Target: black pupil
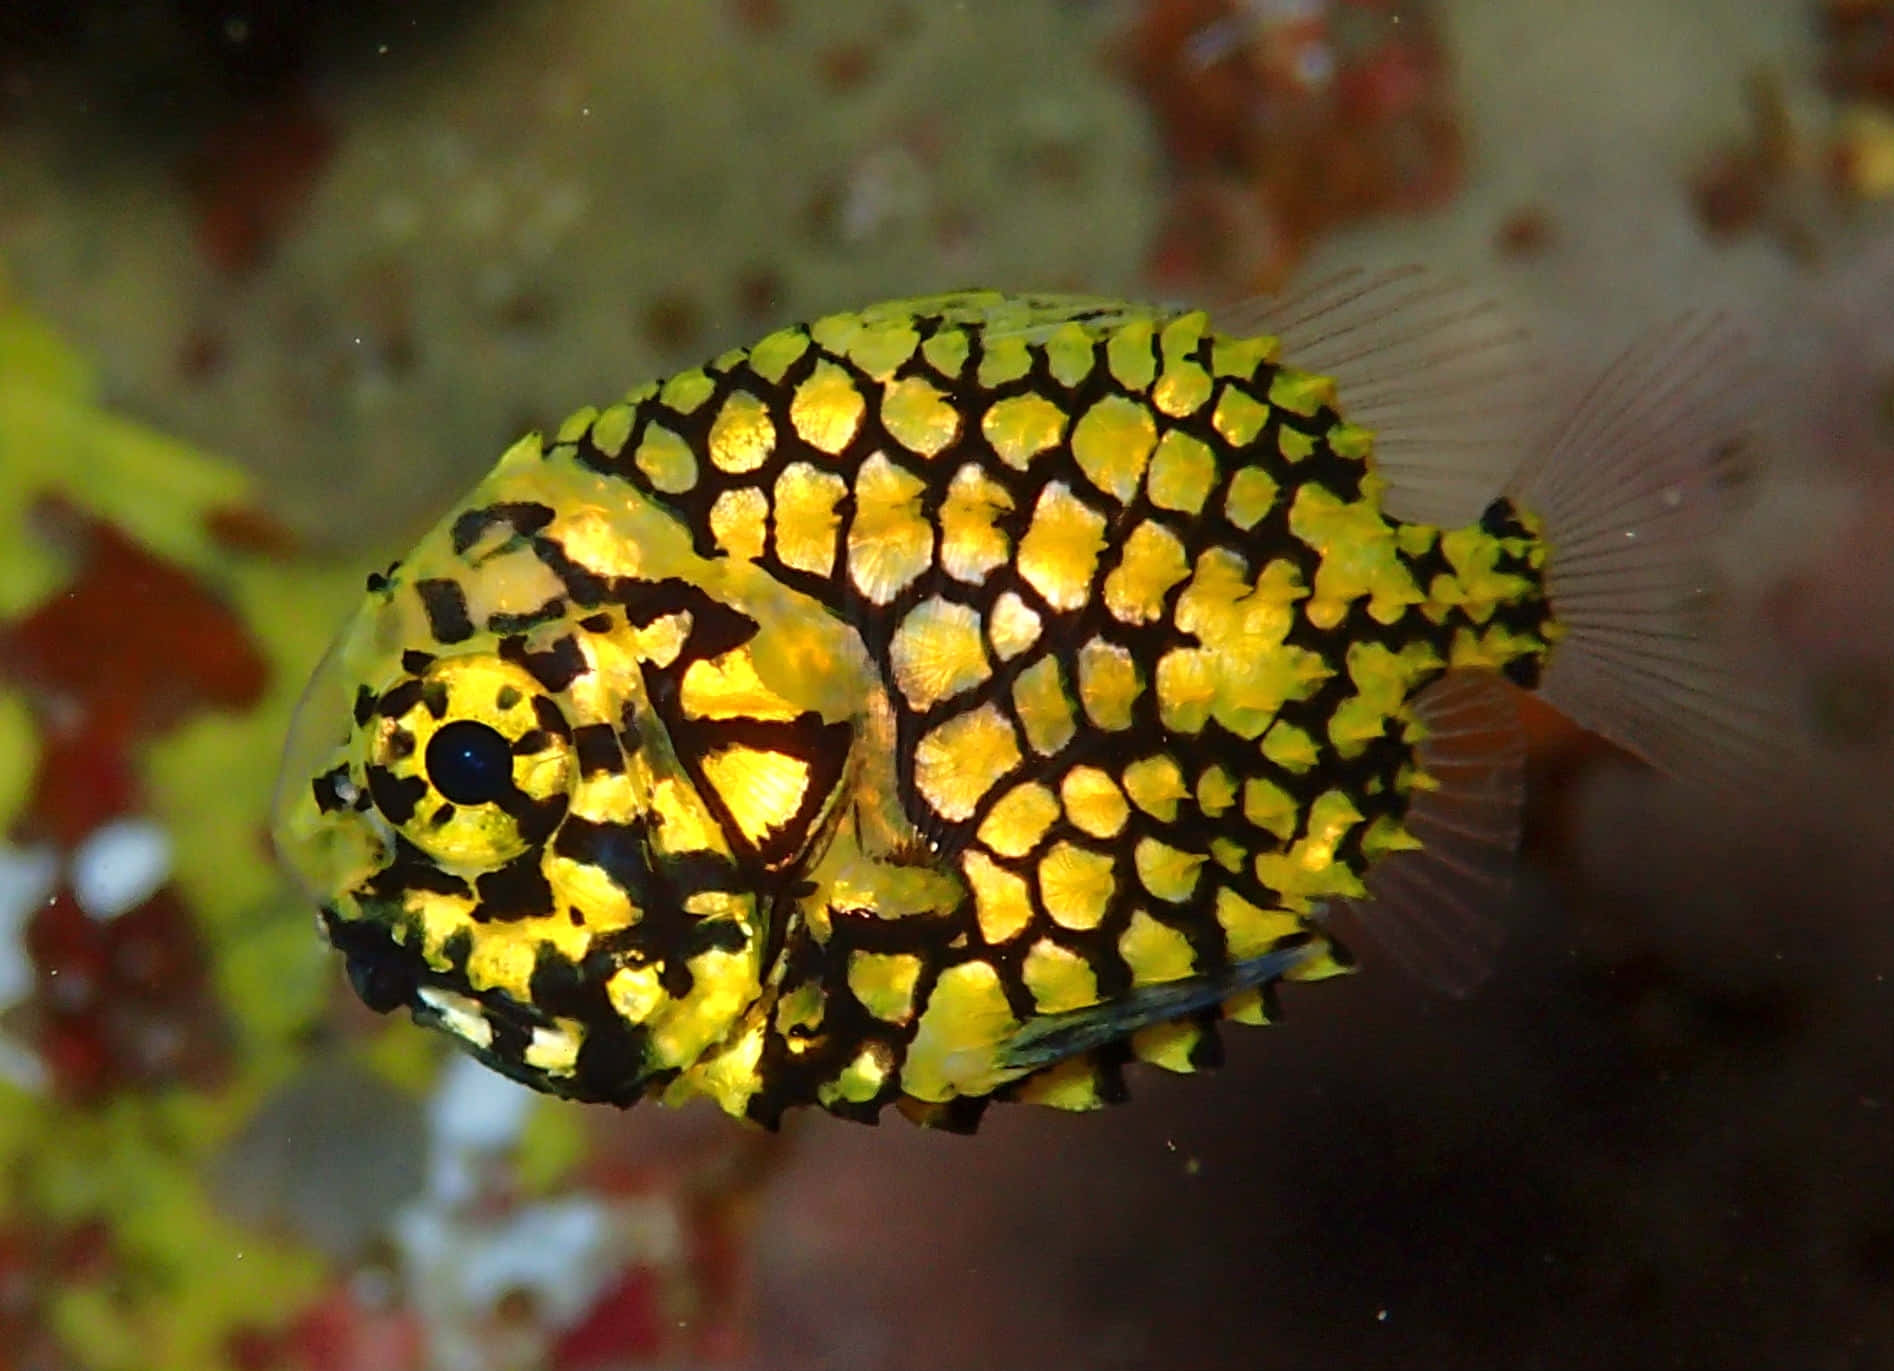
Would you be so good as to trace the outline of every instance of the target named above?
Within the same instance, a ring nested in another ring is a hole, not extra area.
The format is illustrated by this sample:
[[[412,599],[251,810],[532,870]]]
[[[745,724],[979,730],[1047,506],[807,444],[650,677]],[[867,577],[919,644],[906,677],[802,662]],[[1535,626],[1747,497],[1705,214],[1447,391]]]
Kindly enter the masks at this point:
[[[428,777],[436,789],[450,801],[460,805],[474,805],[495,801],[512,789],[512,755],[506,739],[493,728],[478,722],[463,720],[447,724],[435,733],[428,744],[425,761]]]

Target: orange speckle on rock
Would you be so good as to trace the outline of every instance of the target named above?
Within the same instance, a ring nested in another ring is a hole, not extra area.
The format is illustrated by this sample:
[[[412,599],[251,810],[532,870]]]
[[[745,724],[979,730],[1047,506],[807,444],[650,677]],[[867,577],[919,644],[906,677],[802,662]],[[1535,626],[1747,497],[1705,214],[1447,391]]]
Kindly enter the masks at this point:
[[[1883,0],[1826,0],[1817,7],[1822,49],[1822,80],[1829,92],[1838,97],[1894,104],[1894,9]]]
[[[737,308],[746,321],[756,321],[769,317],[776,308],[778,299],[784,291],[784,283],[780,274],[770,266],[759,265],[747,269],[738,276],[735,293]]]
[[[222,331],[210,326],[198,326],[188,331],[179,347],[177,367],[180,378],[193,385],[201,384],[213,378],[223,370],[229,359],[228,341]]]
[[[741,26],[756,35],[774,32],[782,26],[785,16],[781,0],[731,0],[730,9],[733,18]]]
[[[832,93],[842,93],[858,88],[873,74],[875,63],[872,52],[861,43],[845,43],[831,46],[821,51],[817,59],[819,73],[826,88]]]
[[[687,293],[676,291],[659,295],[647,304],[642,317],[642,330],[646,339],[653,347],[668,353],[678,353],[691,346],[699,335],[702,325],[701,313],[695,300]]]
[[[1501,255],[1513,258],[1530,258],[1541,255],[1551,243],[1553,236],[1551,220],[1545,209],[1535,206],[1525,206],[1508,215],[1501,221],[1495,236],[1495,248]]]
[[[179,174],[195,212],[197,242],[201,252],[217,269],[239,275],[261,264],[305,203],[333,153],[336,139],[329,121],[304,97],[293,94],[270,107],[248,107],[205,137],[182,164]]]
[[[1745,149],[1734,149],[1721,154],[1698,174],[1692,186],[1692,197],[1699,221],[1713,239],[1729,239],[1753,227],[1763,216],[1771,188],[1771,174]]]
[[[234,553],[280,558],[292,557],[302,551],[300,540],[295,532],[271,515],[252,506],[218,506],[205,515],[206,529],[219,546]]]

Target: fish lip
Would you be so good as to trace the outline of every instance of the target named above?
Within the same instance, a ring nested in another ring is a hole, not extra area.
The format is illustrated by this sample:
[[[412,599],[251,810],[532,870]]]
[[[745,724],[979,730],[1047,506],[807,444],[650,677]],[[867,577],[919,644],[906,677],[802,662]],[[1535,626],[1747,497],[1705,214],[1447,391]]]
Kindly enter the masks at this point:
[[[320,915],[326,940],[344,957],[347,974],[354,992],[373,1012],[385,1014],[404,1006],[414,1009],[421,1004],[419,992],[427,969],[419,951],[399,944],[385,925],[378,922],[343,919],[333,906],[324,905]]]
[[[582,1102],[610,1102],[622,1108],[637,1102],[658,1084],[677,1075],[676,1069],[654,1072],[643,1066],[643,1029],[608,1021],[604,1027],[614,1038],[617,1050],[574,1075],[555,1075],[529,1064],[516,1053],[499,1049],[507,1036],[522,1044],[536,1028],[549,1027],[555,1021],[539,1006],[518,1001],[498,989],[476,990],[455,970],[442,971],[430,966],[418,948],[398,942],[387,924],[376,918],[346,919],[331,905],[321,909],[322,928],[332,946],[343,955],[352,988],[371,1010],[384,1014],[405,1007],[416,1024],[440,1033],[487,1067],[534,1090]],[[495,1040],[485,1043],[470,1040],[456,1029],[429,990],[465,999],[478,1009],[495,1031]]]
[[[442,970],[430,964],[420,948],[396,939],[389,922],[380,917],[346,918],[333,906],[322,907],[321,926],[329,944],[342,955],[352,988],[370,1009],[384,1014],[406,1006],[420,1023],[439,1027],[441,1016],[423,993],[428,990],[447,992],[478,1004],[485,1013],[498,1016],[524,1032],[553,1022],[539,1007],[519,1002],[500,990],[477,990],[458,969]]]

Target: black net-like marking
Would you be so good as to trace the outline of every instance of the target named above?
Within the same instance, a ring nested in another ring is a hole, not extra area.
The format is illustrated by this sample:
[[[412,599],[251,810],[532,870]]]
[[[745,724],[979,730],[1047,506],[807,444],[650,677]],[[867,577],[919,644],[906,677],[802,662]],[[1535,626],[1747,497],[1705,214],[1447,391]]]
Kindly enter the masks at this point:
[[[1272,405],[1257,437],[1236,451],[1211,421],[1226,386],[1265,406],[1278,367],[1263,362],[1249,378],[1217,377],[1210,397],[1186,418],[1170,418],[1111,373],[1104,334],[1093,342],[1093,365],[1075,387],[1054,378],[1046,348],[1034,344],[1027,373],[989,388],[977,379],[984,352],[979,328],[914,316],[922,344],[943,327],[963,328],[970,347],[956,378],[941,375],[918,346],[885,384],[813,340],[775,383],[759,375],[742,352],[706,369],[713,393],[687,413],[671,409],[657,393],[636,403],[628,436],[614,457],[601,452],[587,435],[575,445],[580,463],[632,485],[683,521],[700,556],[721,556],[709,515],[721,494],[755,488],[771,501],[778,475],[803,462],[844,480],[829,575],[788,567],[776,556],[772,508],[761,568],[850,624],[881,669],[896,716],[899,801],[943,861],[968,844],[997,801],[1016,783],[1036,774],[1052,788],[1070,767],[1093,764],[1119,781],[1128,762],[1161,754],[1176,760],[1188,791],[1205,771],[1219,764],[1236,782],[1237,800],[1222,816],[1208,816],[1186,795],[1172,824],[1132,807],[1124,830],[1109,841],[1086,836],[1061,819],[1025,857],[990,859],[1025,878],[1034,913],[1029,928],[997,947],[987,947],[968,904],[946,919],[843,920],[827,946],[793,945],[785,992],[800,978],[819,980],[829,991],[819,1042],[793,1051],[772,1035],[760,1071],[766,1083],[750,1110],[766,1123],[834,1076],[869,1037],[887,1042],[898,1060],[914,1030],[874,1021],[846,992],[846,955],[856,947],[918,953],[924,963],[914,1002],[921,1007],[942,969],[976,956],[996,966],[1016,1017],[1037,1012],[1022,975],[1026,952],[1043,936],[1084,955],[1106,1000],[1131,988],[1132,973],[1116,944],[1140,907],[1186,935],[1201,974],[1216,974],[1231,962],[1214,903],[1225,887],[1264,909],[1281,908],[1282,897],[1256,879],[1250,860],[1303,838],[1313,802],[1331,788],[1347,792],[1364,815],[1335,854],[1358,877],[1368,867],[1360,843],[1376,817],[1402,817],[1407,801],[1396,782],[1414,750],[1391,730],[1348,759],[1328,741],[1328,720],[1355,691],[1344,656],[1353,643],[1376,642],[1395,652],[1419,639],[1446,657],[1455,633],[1472,622],[1457,611],[1436,625],[1414,610],[1384,625],[1356,598],[1339,625],[1318,629],[1298,607],[1286,643],[1319,654],[1335,671],[1308,699],[1285,703],[1277,718],[1304,731],[1318,746],[1317,761],[1301,774],[1277,765],[1212,718],[1198,734],[1173,733],[1160,720],[1155,664],[1172,648],[1199,645],[1173,623],[1189,574],[1169,589],[1156,622],[1131,626],[1112,616],[1103,593],[1132,529],[1149,519],[1177,536],[1188,573],[1208,550],[1226,549],[1242,559],[1252,580],[1271,562],[1287,561],[1312,588],[1321,558],[1289,530],[1289,512],[1299,486],[1317,483],[1344,503],[1359,500],[1366,464],[1336,453],[1327,439],[1340,417],[1327,407],[1308,417]],[[969,585],[940,567],[940,514],[955,475],[970,462],[1011,498],[1013,508],[992,520],[1017,554],[1042,491],[1057,481],[1106,519],[1105,540],[1082,608],[1064,613],[1047,604],[1011,560]],[[1041,617],[1041,637],[1009,662],[988,650],[989,676],[980,685],[922,711],[911,708],[893,681],[890,649],[894,633],[914,608],[933,595],[973,609],[987,625],[999,599],[1010,591]],[[1216,479],[1196,516],[1158,508],[1143,481],[1127,504],[1094,485],[1071,451],[1071,430],[1089,407],[1114,394],[1147,408],[1160,438],[1176,429],[1206,445],[1216,460]],[[920,512],[934,530],[935,564],[880,606],[864,599],[851,580],[848,551],[856,471],[877,453],[921,481]],[[943,821],[914,786],[914,758],[919,741],[944,721],[988,704],[998,706],[1018,732],[1023,761],[986,791],[973,814],[960,824]],[[1112,857],[1118,876],[1116,891],[1098,927],[1077,932],[1058,925],[1043,906],[1034,869],[1047,847],[1060,840]],[[839,455],[808,447],[796,434],[789,409],[799,387],[823,362],[845,371],[865,405],[858,431]],[[1077,694],[1079,648],[1095,637],[1129,650],[1142,678],[1129,729],[1109,732],[1090,725]],[[1030,393],[1047,397],[1067,415],[1066,438],[1019,470],[1000,459],[981,431],[980,417],[997,401]],[[910,452],[881,424],[885,385],[911,376],[942,392],[962,418],[957,441],[931,458]],[[1011,699],[1015,680],[1049,655],[1059,660],[1078,733],[1051,759],[1033,753]],[[1250,855],[1236,874],[1207,859],[1191,896],[1179,905],[1149,897],[1136,876],[1133,851],[1146,836],[1200,854],[1225,837]],[[710,462],[710,429],[727,396],[740,389],[762,401],[775,427],[775,444],[760,468],[728,474]],[[697,483],[682,493],[659,491],[635,462],[638,447],[652,423],[677,433],[697,456]],[[1284,839],[1251,825],[1242,815],[1242,783],[1253,776],[1273,782],[1297,801],[1297,825]],[[1245,467],[1260,468],[1278,490],[1266,515],[1247,531],[1230,522],[1224,508],[1231,481]],[[1450,568],[1436,541],[1403,560],[1421,590]],[[1515,632],[1543,633],[1544,600],[1531,598],[1495,616]],[[1311,453],[1294,463],[1282,455],[1281,438],[1290,428],[1310,442]],[[1189,358],[1212,375],[1213,336],[1206,333]],[[1501,566],[1537,583],[1537,573],[1516,559]],[[853,1109],[870,1114],[896,1092],[891,1085],[876,1102]]]

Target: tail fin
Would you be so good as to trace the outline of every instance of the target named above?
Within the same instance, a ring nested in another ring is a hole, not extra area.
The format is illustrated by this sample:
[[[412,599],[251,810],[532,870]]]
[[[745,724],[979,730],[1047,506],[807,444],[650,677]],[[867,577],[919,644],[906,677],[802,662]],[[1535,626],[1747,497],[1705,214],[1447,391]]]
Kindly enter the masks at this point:
[[[1566,636],[1554,647],[1539,689],[1561,712],[1668,772],[1713,783],[1748,776],[1782,749],[1784,722],[1761,685],[1739,671],[1714,616],[1718,601],[1710,541],[1725,520],[1744,454],[1739,441],[1756,383],[1746,335],[1721,316],[1687,316],[1636,342],[1602,375],[1554,437],[1508,483],[1508,498],[1543,519],[1548,546],[1547,594]]]

